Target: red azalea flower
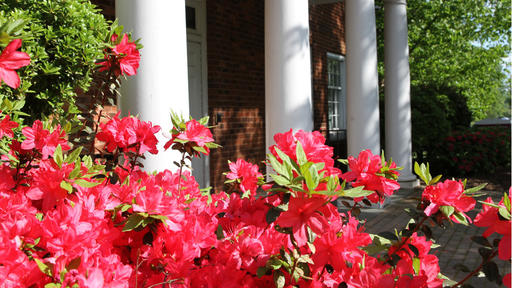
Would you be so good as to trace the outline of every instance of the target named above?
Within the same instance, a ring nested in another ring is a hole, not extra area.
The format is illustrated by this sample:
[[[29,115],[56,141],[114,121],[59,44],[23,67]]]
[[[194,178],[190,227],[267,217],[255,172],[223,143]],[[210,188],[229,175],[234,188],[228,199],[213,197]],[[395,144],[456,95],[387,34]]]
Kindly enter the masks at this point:
[[[60,186],[61,182],[65,180],[74,167],[74,165],[65,164],[61,167],[58,167],[53,160],[44,160],[39,163],[40,168],[36,170],[32,170],[30,175],[31,179],[31,185],[26,194],[27,197],[32,200],[42,200],[42,207],[43,211],[47,211],[51,209],[68,195],[68,192]]]
[[[333,148],[325,144],[325,139],[321,133],[317,131],[311,132],[300,130],[298,130],[295,134],[292,129],[284,133],[278,133],[273,137],[276,144],[269,148],[271,152],[276,158],[280,160],[275,148],[277,148],[283,152],[293,160],[297,161],[296,151],[297,143],[300,142],[305,153],[308,161],[315,163],[325,163],[325,168],[321,171],[326,171],[328,175],[337,175],[342,174],[340,170],[334,167],[333,152]]]
[[[19,124],[13,121],[10,121],[10,116],[8,115],[6,115],[2,121],[0,123],[0,138],[1,138],[5,135],[12,138],[14,135],[12,129],[17,127],[20,125]]]
[[[158,153],[156,146],[158,141],[155,135],[160,129],[160,125],[153,126],[151,122],[142,121],[135,117],[130,116],[119,119],[120,111],[113,118],[106,123],[101,123],[100,126],[101,131],[96,136],[98,140],[105,142],[105,149],[110,152],[112,152],[118,148],[128,148],[129,150],[141,155],[147,152],[154,154]]]
[[[460,181],[446,180],[445,182],[436,184],[435,186],[431,185],[426,187],[423,192],[422,198],[431,202],[424,211],[427,216],[435,214],[441,206],[451,206],[455,208],[455,212],[459,212],[467,218],[471,223],[471,219],[464,213],[474,208],[476,201],[472,198],[465,195],[463,185]],[[458,223],[460,222],[452,214],[450,217],[454,222]]]
[[[322,233],[329,225],[326,218],[322,212],[326,209],[322,209],[326,202],[324,198],[316,197],[309,198],[303,197],[299,197],[297,198],[291,198],[289,203],[288,210],[285,212],[281,213],[276,222],[279,225],[283,227],[291,227],[293,232],[294,237],[298,245],[303,246],[307,241],[307,226],[314,232],[318,234]]]
[[[512,286],[512,282],[511,273],[507,273],[503,278],[503,282],[506,287],[511,288]]]
[[[498,247],[498,254],[499,258],[503,260],[507,260],[511,259],[511,220],[503,220],[498,216],[499,212],[499,208],[494,207],[484,204],[481,212],[476,216],[474,220],[474,224],[479,227],[488,227],[483,234],[484,237],[488,237],[495,232],[499,234],[503,235]],[[492,198],[488,197],[485,202],[493,204]],[[498,206],[505,207],[503,203],[503,197]]]
[[[242,159],[239,159],[235,162],[229,163],[229,167],[231,171],[225,176],[229,179],[240,179],[240,189],[244,192],[250,191],[252,194],[256,193],[257,188],[258,178],[263,177],[263,175],[258,172],[259,168],[257,165],[247,162]]]
[[[173,134],[173,138],[164,145],[164,149],[168,149],[175,141],[175,139],[179,139],[186,142],[193,142],[196,146],[204,148],[206,152],[205,155],[209,155],[209,149],[206,145],[206,143],[210,143],[214,141],[213,136],[210,130],[206,127],[194,119],[193,119],[185,123],[186,126],[185,131],[183,131],[178,134]]]
[[[365,233],[363,227],[358,228],[359,222],[355,217],[349,215],[348,222],[338,231],[334,230],[332,222],[329,228],[331,230],[318,236],[314,243],[316,250],[312,257],[315,265],[322,267],[326,264],[330,264],[336,270],[342,269],[347,261],[351,262],[364,256],[364,252],[358,248],[368,245],[372,243],[372,240],[369,234]]]
[[[125,74],[129,76],[135,75],[139,66],[140,58],[140,53],[136,46],[135,42],[130,42],[127,35],[128,34],[124,34],[122,39],[120,43],[115,46],[112,50],[112,55],[105,55],[105,60],[97,64],[102,66],[99,71],[104,71],[108,70],[113,69],[116,76],[123,75]],[[112,42],[116,42],[118,36],[114,34],[112,37]]]
[[[149,152],[152,154],[157,154],[158,150],[156,146],[158,142],[157,138],[156,138],[155,134],[160,131],[160,126],[157,125],[153,126],[151,122],[147,121],[141,121],[136,118],[135,119],[139,120],[134,123],[135,134],[137,141],[140,145],[138,152],[140,154],[144,154],[145,152]]]
[[[348,157],[349,167],[350,171],[341,175],[341,178],[349,182],[354,181],[352,184],[353,187],[364,186],[366,190],[375,191],[377,192],[367,196],[368,200],[375,203],[384,201],[384,195],[390,196],[397,190],[401,187],[396,180],[390,179],[383,175],[382,171],[382,158],[378,155],[374,155],[368,148],[367,150],[361,151],[357,159],[351,156]],[[399,172],[395,170],[389,170],[387,171],[395,176],[393,177],[398,177]],[[396,168],[396,163],[391,163],[390,168]],[[354,201],[359,201],[363,199],[357,197]]]
[[[30,64],[30,57],[27,53],[23,52],[17,51],[16,50],[21,47],[22,41],[21,39],[13,39],[2,52],[0,55],[0,86],[2,81],[6,83],[10,87],[15,89],[19,87],[20,83],[20,79],[15,70]]]
[[[42,122],[38,120],[36,120],[31,127],[23,127],[22,132],[26,138],[21,144],[21,148],[25,150],[29,150],[34,149],[38,150],[42,155],[42,159],[46,159],[50,156],[52,156],[57,146],[60,144],[63,151],[69,150],[70,149],[65,138],[65,131],[60,131],[60,126],[57,126],[51,134],[47,129],[43,129]]]
[[[185,133],[182,133],[177,136],[178,139],[196,142],[197,146],[208,148],[204,145],[209,142],[213,142],[214,140],[210,131],[208,128],[202,125],[194,119],[192,119],[186,123],[186,129]]]

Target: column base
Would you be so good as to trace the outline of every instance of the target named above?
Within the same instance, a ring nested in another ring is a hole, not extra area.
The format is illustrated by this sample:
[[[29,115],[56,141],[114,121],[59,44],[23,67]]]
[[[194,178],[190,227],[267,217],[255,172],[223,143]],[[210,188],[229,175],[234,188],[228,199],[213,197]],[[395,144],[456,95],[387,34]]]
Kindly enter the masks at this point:
[[[412,189],[419,186],[420,184],[418,179],[415,175],[411,174],[407,175],[408,174],[404,175],[400,175],[398,181],[402,189]]]

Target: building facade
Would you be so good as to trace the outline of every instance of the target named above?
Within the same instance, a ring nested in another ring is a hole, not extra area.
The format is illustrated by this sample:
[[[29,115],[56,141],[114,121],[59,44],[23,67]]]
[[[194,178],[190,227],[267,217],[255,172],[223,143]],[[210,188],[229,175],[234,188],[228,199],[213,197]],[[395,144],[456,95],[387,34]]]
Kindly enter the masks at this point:
[[[272,144],[272,135],[292,129],[317,130],[324,135],[338,157],[355,156],[363,148],[380,154],[379,114],[377,70],[374,0],[265,0],[151,0],[97,0],[96,2],[108,18],[118,17],[121,24],[137,38],[142,38],[141,63],[138,75],[123,82],[120,104],[123,113],[139,114],[141,118],[162,126],[164,130],[170,130],[169,109],[198,118],[209,115],[214,137],[223,148],[211,152],[210,157],[193,162],[194,173],[201,185],[223,189],[223,172],[228,170],[228,161],[243,158],[259,165],[264,170],[264,162],[267,147]],[[386,130],[386,135],[409,133],[407,143],[390,144],[397,146],[406,172],[410,176],[410,108],[408,118]],[[172,167],[173,154],[163,156],[159,154],[158,158],[148,159],[144,166],[149,169],[163,169]],[[405,1],[387,0],[386,9],[400,14],[391,16],[405,19]],[[399,100],[386,101],[386,110],[397,106],[401,98],[409,98],[408,91],[390,92],[404,94]],[[408,74],[407,55],[398,55],[398,63],[406,61]],[[405,182],[414,181],[414,177],[402,177]],[[395,70],[404,68],[391,66],[390,71]],[[405,23],[405,36],[407,46],[407,32]],[[404,23],[391,23],[396,26]]]

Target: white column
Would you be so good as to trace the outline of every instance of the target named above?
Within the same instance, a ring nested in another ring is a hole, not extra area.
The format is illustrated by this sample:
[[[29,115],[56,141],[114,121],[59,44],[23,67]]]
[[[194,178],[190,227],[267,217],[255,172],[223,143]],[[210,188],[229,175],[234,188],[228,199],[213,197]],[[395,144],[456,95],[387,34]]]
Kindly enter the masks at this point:
[[[309,131],[313,130],[313,113],[311,91],[311,65],[309,39],[309,13],[308,0],[265,0],[265,97],[266,143],[267,147],[274,144],[273,138],[274,134],[286,132],[291,128],[295,130],[300,129]]]
[[[145,121],[150,121],[155,125],[161,126],[162,130],[159,134],[159,152],[157,156],[147,153],[147,159],[143,161],[145,171],[161,170],[174,168],[173,161],[177,160],[179,156],[169,150],[164,153],[163,146],[168,139],[164,136],[172,127],[170,116],[171,109],[187,117],[189,113],[187,50],[185,13],[185,0],[116,0],[116,16],[126,32],[131,32],[134,39],[141,38],[141,43],[145,46],[141,51],[141,60],[137,75],[122,80],[120,105],[123,115],[137,115]]]
[[[347,149],[348,155],[357,156],[361,150],[369,149],[375,154],[380,154],[379,102],[378,93],[377,56],[376,30],[374,0],[345,0],[345,23],[347,82]]]
[[[391,157],[397,165],[403,167],[399,181],[402,187],[413,187],[419,184],[417,179],[412,172],[412,147],[411,124],[410,91],[410,82],[408,38],[407,25],[406,4],[406,0],[384,0],[384,6],[385,12],[384,21],[385,77],[385,131],[386,151],[387,157]]]

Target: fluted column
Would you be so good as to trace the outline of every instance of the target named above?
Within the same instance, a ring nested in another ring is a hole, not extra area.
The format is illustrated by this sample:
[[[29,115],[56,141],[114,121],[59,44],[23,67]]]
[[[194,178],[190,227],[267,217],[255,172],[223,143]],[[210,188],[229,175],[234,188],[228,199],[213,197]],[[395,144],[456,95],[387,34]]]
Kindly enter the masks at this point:
[[[189,111],[187,49],[185,13],[185,0],[116,0],[116,16],[126,32],[131,32],[135,39],[140,38],[144,47],[141,51],[141,60],[137,75],[122,80],[120,105],[123,115],[138,115],[142,119],[161,126],[163,132],[167,133],[172,127],[170,116],[171,110],[188,117]],[[163,153],[163,145],[167,140],[160,131],[159,136],[159,156],[147,155],[147,159],[143,161],[144,167],[147,171],[170,169],[179,156],[169,151]]]
[[[374,0],[345,0],[345,28],[346,50],[346,57],[347,103],[347,149],[348,155],[357,156],[361,150],[369,149],[375,154],[380,154],[379,102],[378,91],[377,56],[376,29]]]
[[[417,179],[412,172],[412,147],[411,124],[410,91],[410,82],[409,59],[408,36],[406,6],[406,0],[384,0],[384,6],[385,14],[384,18],[385,82],[385,131],[386,151],[387,157],[391,157],[397,165],[403,167],[399,181],[402,187],[413,187],[419,184]]]
[[[311,73],[309,35],[309,15],[308,0],[265,0],[265,109],[266,131],[266,146],[274,145],[273,134],[287,132],[290,128],[312,131],[313,127],[313,112],[311,90]]]

